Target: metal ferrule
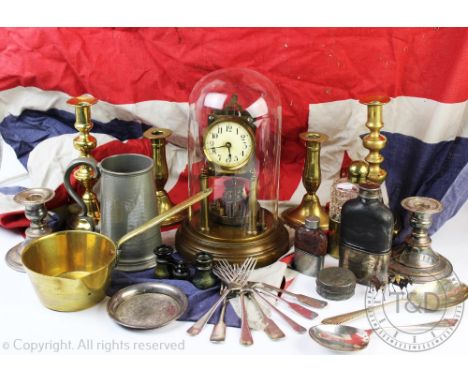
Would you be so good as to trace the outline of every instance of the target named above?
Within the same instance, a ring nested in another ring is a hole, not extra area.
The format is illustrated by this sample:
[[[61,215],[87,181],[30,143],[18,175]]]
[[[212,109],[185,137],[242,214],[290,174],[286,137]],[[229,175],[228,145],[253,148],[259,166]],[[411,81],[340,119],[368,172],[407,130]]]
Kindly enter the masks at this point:
[[[340,267],[348,269],[352,271],[356,277],[358,284],[369,285],[372,280],[376,279],[380,281],[381,283],[386,284],[388,279],[388,269],[390,258],[391,250],[384,253],[372,253],[362,250],[357,249],[343,243],[340,244]]]

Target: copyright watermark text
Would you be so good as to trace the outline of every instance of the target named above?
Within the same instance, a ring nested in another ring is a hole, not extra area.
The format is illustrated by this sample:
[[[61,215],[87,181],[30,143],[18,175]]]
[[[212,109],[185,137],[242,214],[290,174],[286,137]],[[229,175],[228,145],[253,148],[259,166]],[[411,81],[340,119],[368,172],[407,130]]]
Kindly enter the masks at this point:
[[[112,339],[100,340],[92,338],[85,338],[74,340],[30,340],[18,337],[10,340],[1,340],[3,352],[42,353],[88,352],[109,353],[120,352],[159,352],[163,353],[168,352],[179,352],[185,350],[185,340],[177,342],[132,341],[118,340]]]

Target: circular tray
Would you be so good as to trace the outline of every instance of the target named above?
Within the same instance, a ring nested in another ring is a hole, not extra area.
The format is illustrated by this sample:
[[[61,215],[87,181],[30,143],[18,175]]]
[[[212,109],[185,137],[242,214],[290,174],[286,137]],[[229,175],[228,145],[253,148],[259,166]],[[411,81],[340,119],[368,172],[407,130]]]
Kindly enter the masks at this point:
[[[177,319],[184,313],[188,306],[188,301],[186,296],[179,288],[157,282],[148,282],[132,285],[122,289],[113,295],[109,301],[107,307],[108,313],[112,319],[121,325],[129,328],[140,329],[152,329],[161,327]]]

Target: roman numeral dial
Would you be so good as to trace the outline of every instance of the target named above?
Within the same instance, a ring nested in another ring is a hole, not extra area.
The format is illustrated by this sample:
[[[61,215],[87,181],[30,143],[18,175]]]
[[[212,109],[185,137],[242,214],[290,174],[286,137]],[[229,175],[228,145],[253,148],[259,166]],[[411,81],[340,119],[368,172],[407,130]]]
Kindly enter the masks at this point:
[[[219,121],[210,126],[206,132],[204,138],[204,152],[208,160],[222,167],[230,169],[237,169],[247,164],[252,154],[254,145],[254,139],[252,134],[248,128],[237,122],[233,121]]]

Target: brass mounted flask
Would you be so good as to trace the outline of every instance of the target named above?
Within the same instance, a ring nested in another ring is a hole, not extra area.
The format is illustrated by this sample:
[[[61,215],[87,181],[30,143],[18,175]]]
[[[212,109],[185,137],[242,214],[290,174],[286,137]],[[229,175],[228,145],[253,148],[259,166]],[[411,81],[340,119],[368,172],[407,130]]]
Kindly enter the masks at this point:
[[[75,113],[76,117],[74,126],[79,133],[73,140],[74,148],[79,151],[79,158],[92,158],[91,151],[96,148],[97,144],[96,138],[90,134],[93,124],[91,117],[91,106],[99,101],[91,95],[86,94],[69,99],[67,103],[75,107]],[[82,165],[72,174],[84,190],[82,198],[87,208],[87,216],[93,220],[95,226],[100,222],[100,208],[98,200],[92,189],[96,181],[94,178],[93,171],[89,166]],[[77,216],[79,211],[74,211],[68,222],[69,229],[82,229],[89,230],[89,222]]]
[[[328,140],[328,135],[316,132],[302,132],[299,137],[306,144],[306,155],[302,178],[303,184],[307,192],[304,196],[301,203],[296,207],[292,207],[286,210],[282,213],[282,217],[286,224],[294,228],[301,227],[304,223],[306,218],[310,216],[317,216],[320,220],[320,228],[324,230],[328,230],[329,224],[329,217],[321,205],[318,197],[316,193],[321,183],[320,153],[322,143]]]
[[[168,179],[169,173],[166,156],[166,147],[167,139],[172,135],[172,131],[168,129],[155,127],[145,130],[144,137],[150,140],[152,145],[152,153],[154,164],[153,171],[155,183],[155,195],[158,214],[162,214],[174,206],[174,205],[164,187]],[[179,213],[172,216],[165,220],[160,224],[163,226],[170,226],[183,220],[186,215],[186,211],[184,210]]]

